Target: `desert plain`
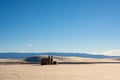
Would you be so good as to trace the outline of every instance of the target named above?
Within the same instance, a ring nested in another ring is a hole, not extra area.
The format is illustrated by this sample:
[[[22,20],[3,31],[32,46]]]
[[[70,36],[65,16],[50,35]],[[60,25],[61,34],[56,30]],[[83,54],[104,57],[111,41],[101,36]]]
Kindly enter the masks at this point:
[[[97,62],[99,63],[91,64],[66,64],[48,65],[42,65],[42,66],[39,64],[0,64],[0,80],[120,80],[120,65],[119,60],[109,59],[96,59],[86,58],[72,57],[68,57],[66,58],[60,59],[56,58],[57,61],[60,62],[92,62]],[[19,62],[22,60],[16,60],[4,59],[0,59],[0,62],[15,62],[15,61]],[[110,63],[103,63],[105,62],[112,62]],[[98,64],[100,63],[98,62],[104,62],[102,63]]]

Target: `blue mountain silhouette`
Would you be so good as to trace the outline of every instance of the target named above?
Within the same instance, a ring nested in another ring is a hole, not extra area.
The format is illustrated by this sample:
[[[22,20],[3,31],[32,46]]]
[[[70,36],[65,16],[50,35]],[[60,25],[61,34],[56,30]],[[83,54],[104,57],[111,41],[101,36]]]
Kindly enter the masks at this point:
[[[47,55],[51,55],[55,56],[66,57],[73,56],[78,57],[91,58],[120,58],[120,56],[110,56],[100,55],[96,55],[85,53],[64,53],[54,52],[40,53],[14,53],[16,52],[12,53],[13,52],[9,53],[0,53],[0,58],[14,59],[20,59],[24,58],[22,59],[34,56]]]

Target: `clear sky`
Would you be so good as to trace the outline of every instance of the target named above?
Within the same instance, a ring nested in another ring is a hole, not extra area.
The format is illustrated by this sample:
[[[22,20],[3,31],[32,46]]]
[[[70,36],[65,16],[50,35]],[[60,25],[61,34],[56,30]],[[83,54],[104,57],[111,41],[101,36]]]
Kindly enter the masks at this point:
[[[0,52],[79,52],[98,53],[103,52],[109,50],[120,50],[120,0],[0,0]]]

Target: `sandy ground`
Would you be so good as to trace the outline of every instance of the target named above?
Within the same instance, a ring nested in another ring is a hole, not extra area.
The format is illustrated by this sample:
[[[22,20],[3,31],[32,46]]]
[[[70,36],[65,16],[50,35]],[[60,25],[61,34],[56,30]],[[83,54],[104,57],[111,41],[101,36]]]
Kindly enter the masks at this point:
[[[51,65],[41,66],[37,64],[35,66],[35,64],[33,65],[0,65],[0,80],[120,80],[120,64],[75,64],[71,65],[73,64],[61,65]]]
[[[120,63],[111,64],[113,63],[109,64],[66,64],[50,65],[46,65],[42,66],[39,64],[17,64],[11,65],[13,64],[5,65],[0,65],[0,80],[120,80]],[[83,60],[88,61],[97,61],[94,59],[87,59],[84,58],[80,59],[80,60],[85,61]],[[71,59],[77,61],[79,61],[79,59],[77,58],[70,58],[70,60],[66,58],[65,59],[65,60],[70,61]],[[2,59],[1,61],[3,62],[5,61],[6,63],[6,60]],[[109,60],[104,59],[104,61],[109,61]],[[10,60],[7,60],[7,62],[8,61]],[[111,62],[111,59],[110,61]]]

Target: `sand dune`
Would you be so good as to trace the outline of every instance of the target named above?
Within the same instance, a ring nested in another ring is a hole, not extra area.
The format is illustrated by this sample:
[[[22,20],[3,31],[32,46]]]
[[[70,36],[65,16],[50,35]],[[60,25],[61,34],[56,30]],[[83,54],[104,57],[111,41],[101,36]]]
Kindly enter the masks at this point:
[[[108,59],[110,58],[106,59],[101,59],[89,58],[75,57],[56,57],[53,59],[59,62],[120,62],[120,60],[114,59]]]
[[[14,65],[8,64],[10,65],[0,65],[0,80],[120,80],[120,64],[69,64],[63,65],[65,64],[52,65],[48,65],[42,66],[39,64],[18,64]],[[70,61],[77,62],[87,62],[89,61],[93,62],[108,61],[112,62],[111,61],[115,62],[120,60],[104,59],[90,59],[86,58],[72,57],[66,57],[62,58],[56,57],[55,59],[60,62],[62,61],[65,62],[72,62]],[[19,61],[19,60],[0,59],[0,62],[7,62],[14,61],[12,62]],[[20,61],[22,61],[21,59]]]
[[[120,62],[120,59],[110,59],[112,58],[108,59],[110,58],[105,59],[101,59],[89,58],[75,57],[54,57],[54,60],[60,62]],[[26,62],[22,59],[0,59],[0,62]]]
[[[59,57],[55,56],[54,59],[54,61],[57,61],[59,63],[76,63],[74,62],[79,63],[92,63],[97,62],[95,63],[100,62],[102,63],[107,62],[120,62],[120,60],[118,59],[101,59],[89,58],[75,57]],[[23,59],[0,59],[0,64],[30,64],[28,63],[32,64],[30,63],[32,62],[26,61]],[[39,57],[40,56],[32,58],[32,59],[39,58],[43,58],[41,56]],[[45,57],[44,55],[43,57]],[[32,63],[34,63],[33,61]],[[39,62],[38,63],[39,65]]]
[[[0,59],[0,62],[23,62],[25,60],[21,59]]]

